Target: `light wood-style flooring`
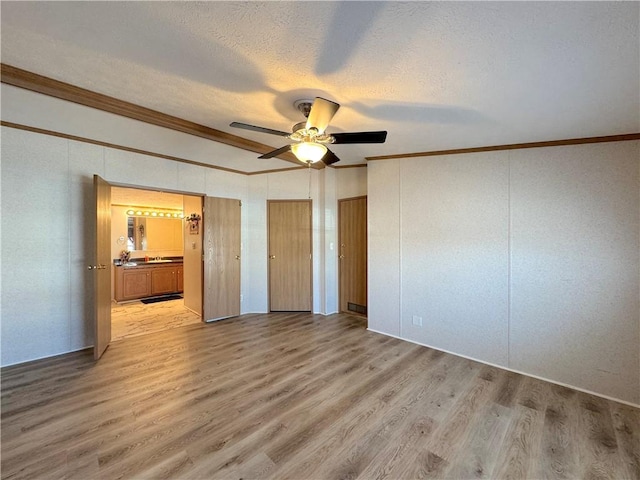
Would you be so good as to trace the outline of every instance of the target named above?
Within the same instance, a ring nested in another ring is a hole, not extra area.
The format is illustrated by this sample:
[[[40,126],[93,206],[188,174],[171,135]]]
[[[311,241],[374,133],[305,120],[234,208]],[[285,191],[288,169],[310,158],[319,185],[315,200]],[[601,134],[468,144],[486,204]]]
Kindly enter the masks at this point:
[[[631,407],[367,331],[365,320],[348,315],[256,314],[209,324],[200,323],[112,343],[99,363],[94,362],[90,352],[80,352],[2,369],[2,479],[160,479],[412,479],[416,478],[611,479],[640,479],[640,410]]]
[[[111,338],[113,342],[124,338],[152,333],[184,326],[201,322],[201,317],[184,306],[184,299],[177,299],[162,302],[145,304],[140,301],[136,301],[124,303],[112,303],[111,312]]]

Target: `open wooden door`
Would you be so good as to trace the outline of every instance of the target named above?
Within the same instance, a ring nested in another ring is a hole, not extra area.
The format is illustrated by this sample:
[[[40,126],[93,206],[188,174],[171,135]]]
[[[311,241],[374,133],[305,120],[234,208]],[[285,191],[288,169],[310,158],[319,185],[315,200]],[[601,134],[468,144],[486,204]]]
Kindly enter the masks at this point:
[[[269,311],[312,311],[312,206],[310,200],[268,200],[269,298]]]
[[[341,312],[357,313],[367,315],[367,197],[357,197],[338,201],[338,216],[340,253],[339,258],[339,308]]]
[[[222,319],[240,315],[240,303],[241,285],[240,280],[241,256],[241,202],[236,199],[205,197],[203,221],[204,236],[203,241],[204,263],[204,288],[203,299],[204,321],[209,321]]]
[[[95,263],[87,267],[94,272],[94,287],[95,291],[94,300],[95,304],[94,337],[94,359],[99,360],[111,341],[111,252],[110,244],[111,234],[111,188],[110,184],[98,176],[94,174],[94,187],[96,211],[96,256]]]

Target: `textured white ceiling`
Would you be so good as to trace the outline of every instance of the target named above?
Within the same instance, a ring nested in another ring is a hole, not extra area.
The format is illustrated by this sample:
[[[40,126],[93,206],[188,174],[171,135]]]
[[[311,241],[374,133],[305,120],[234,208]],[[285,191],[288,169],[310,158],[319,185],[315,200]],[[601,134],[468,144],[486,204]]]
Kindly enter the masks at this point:
[[[232,120],[285,130],[304,118],[291,106],[296,99],[320,95],[342,104],[328,132],[388,130],[388,140],[384,145],[337,145],[332,148],[345,164],[360,163],[367,156],[640,132],[640,2],[625,2],[139,2],[1,2],[2,62],[277,147],[284,145],[282,138],[230,128]]]

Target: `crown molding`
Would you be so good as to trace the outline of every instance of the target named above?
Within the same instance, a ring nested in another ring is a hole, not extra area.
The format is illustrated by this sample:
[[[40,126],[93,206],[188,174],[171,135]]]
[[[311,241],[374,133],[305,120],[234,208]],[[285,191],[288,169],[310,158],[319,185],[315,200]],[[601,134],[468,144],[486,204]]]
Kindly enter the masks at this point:
[[[2,63],[0,63],[0,82],[10,85],[136,120],[260,154],[271,152],[273,147],[199,124],[69,84]],[[524,143],[396,154],[366,157],[365,160],[370,161],[473,153],[521,149],[550,147],[609,142],[640,140],[640,133],[625,134]],[[221,170],[250,175],[292,170],[304,168],[290,151],[276,157],[294,164],[295,167],[254,172],[246,172],[170,156],[107,143],[27,126],[2,122],[2,125],[68,138],[76,140],[193,164]],[[367,164],[332,166],[337,169],[363,167]],[[325,168],[321,161],[311,165],[315,169]]]
[[[247,172],[219,166],[204,163],[179,157],[133,148],[92,139],[39,128],[5,121],[0,121],[0,126],[42,134],[105,147],[164,159],[198,166],[228,172],[249,176],[263,174],[305,169],[309,168],[305,166],[300,166],[251,172]]]
[[[2,83],[107,112],[202,138],[260,154],[264,154],[273,151],[273,147],[173,116],[63,82],[15,67],[0,63],[0,79]],[[288,152],[275,157],[295,164],[299,166],[300,162],[292,153]],[[313,165],[317,169],[321,169],[325,165]]]
[[[367,157],[366,161],[374,161],[394,159],[436,156],[484,152],[522,149],[564,146],[585,144],[640,140],[640,133],[631,133],[616,135],[580,138],[535,142],[513,144],[477,147],[445,150],[420,152]]]

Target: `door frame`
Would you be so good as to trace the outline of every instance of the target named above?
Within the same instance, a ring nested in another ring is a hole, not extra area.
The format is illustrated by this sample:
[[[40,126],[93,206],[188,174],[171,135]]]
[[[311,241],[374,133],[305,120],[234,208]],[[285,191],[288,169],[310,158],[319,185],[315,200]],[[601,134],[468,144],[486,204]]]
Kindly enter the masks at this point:
[[[271,245],[270,244],[270,211],[269,204],[274,203],[305,202],[309,204],[310,214],[310,234],[309,238],[310,246],[310,280],[309,284],[310,306],[310,312],[313,313],[314,298],[313,293],[313,278],[314,274],[313,263],[314,258],[313,249],[313,199],[267,199],[267,222],[266,220],[267,232],[267,310],[268,314],[272,312],[271,305],[271,268],[269,258]]]
[[[177,190],[164,188],[151,186],[147,186],[117,182],[109,182],[112,187],[128,188],[138,190],[144,190],[158,192],[162,192],[195,197],[199,197],[201,208],[204,206],[204,197],[207,195],[203,193],[193,192],[182,190]],[[203,263],[201,260],[200,265],[201,272],[200,281],[201,286],[200,290],[203,291],[204,279],[203,281],[204,267]],[[200,312],[196,312],[203,318],[203,303],[201,302]],[[202,252],[202,242],[200,246]]]

